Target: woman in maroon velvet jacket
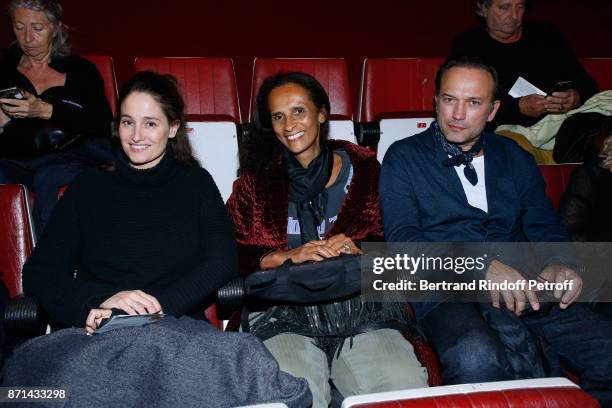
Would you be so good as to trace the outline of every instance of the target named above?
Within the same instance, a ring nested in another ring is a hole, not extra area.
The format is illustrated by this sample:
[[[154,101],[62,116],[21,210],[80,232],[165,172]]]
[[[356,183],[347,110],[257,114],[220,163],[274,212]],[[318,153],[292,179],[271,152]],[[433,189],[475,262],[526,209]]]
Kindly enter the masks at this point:
[[[243,276],[264,268],[262,261],[275,252],[288,252],[288,236],[287,232],[289,179],[279,156],[270,166],[268,170],[259,172],[245,171],[234,184],[232,194],[227,203],[227,207],[234,222],[239,250],[240,269]],[[347,154],[353,169],[353,177],[343,204],[332,227],[325,235],[325,239],[344,235],[354,243],[355,247],[351,247],[351,253],[358,253],[357,249],[362,241],[382,241],[383,235],[378,196],[378,178],[380,166],[373,152],[349,142],[337,140],[327,141],[332,149],[343,149]],[[300,259],[293,259],[295,263]]]
[[[265,80],[260,89],[256,101],[256,135],[243,145],[241,176],[235,183],[227,207],[235,225],[242,274],[246,275],[256,270],[278,267],[290,258],[292,262],[318,261],[340,255],[360,253],[360,242],[382,239],[383,235],[378,198],[379,165],[372,151],[348,142],[327,140],[328,116],[330,109],[329,99],[323,87],[310,75],[295,72],[278,74]],[[407,321],[403,305],[368,303],[358,296],[352,299],[310,307],[285,306],[273,307],[262,313],[249,315],[253,333],[268,339],[263,342],[277,360],[282,370],[307,379],[313,395],[313,407],[327,407],[331,399],[329,381],[330,377],[342,396],[427,386],[427,375],[416,359],[411,345],[396,330],[382,329],[355,335],[350,339],[333,335],[348,332],[360,325],[393,320]],[[329,337],[316,337],[322,334],[333,334]]]

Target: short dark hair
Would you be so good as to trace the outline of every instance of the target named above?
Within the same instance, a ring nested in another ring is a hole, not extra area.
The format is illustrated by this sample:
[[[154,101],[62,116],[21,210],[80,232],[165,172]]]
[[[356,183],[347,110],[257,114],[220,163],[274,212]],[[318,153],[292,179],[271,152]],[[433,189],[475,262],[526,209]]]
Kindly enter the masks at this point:
[[[284,147],[278,140],[273,130],[268,100],[270,94],[274,89],[287,84],[295,84],[306,90],[312,102],[320,113],[324,111],[328,119],[331,109],[329,98],[323,86],[312,76],[303,72],[281,72],[265,79],[259,89],[255,100],[254,119],[254,130],[243,143],[241,147],[241,171],[248,170],[256,171],[269,169],[274,166]],[[320,126],[320,139],[322,143],[326,141],[329,133],[329,121],[325,120]]]
[[[186,123],[184,117],[184,101],[180,92],[176,78],[171,75],[166,75],[155,73],[151,71],[142,71],[137,73],[124,84],[119,93],[119,107],[129,95],[135,92],[141,92],[150,95],[159,105],[166,118],[170,124],[178,122],[179,126],[175,138],[169,139],[168,143],[172,146],[175,159],[185,165],[193,167],[199,167],[199,163],[193,155],[186,131]],[[120,120],[120,113],[116,119],[113,135],[118,136],[118,124]]]
[[[456,57],[452,57],[446,60],[439,69],[436,74],[435,83],[436,95],[439,95],[441,84],[443,77],[450,69],[459,67],[464,68],[480,69],[489,73],[493,80],[493,87],[492,100],[499,100],[499,81],[497,72],[495,68],[483,58],[474,56],[458,56]]]

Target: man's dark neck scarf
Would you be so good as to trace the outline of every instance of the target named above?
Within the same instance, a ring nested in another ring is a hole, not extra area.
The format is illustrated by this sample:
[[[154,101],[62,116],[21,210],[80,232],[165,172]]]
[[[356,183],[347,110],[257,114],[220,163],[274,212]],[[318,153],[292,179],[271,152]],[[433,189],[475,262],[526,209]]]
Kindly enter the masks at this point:
[[[447,167],[465,165],[464,170],[464,174],[466,178],[474,187],[478,181],[478,177],[475,169],[472,163],[474,156],[478,154],[482,148],[484,133],[482,133],[476,142],[469,151],[465,152],[458,146],[449,142],[440,130],[438,123],[434,121],[433,127],[436,137],[441,144],[444,151],[451,156],[443,161],[442,164]]]
[[[326,143],[321,143],[321,152],[305,169],[288,149],[283,149],[283,160],[290,182],[288,200],[296,203],[298,219],[300,226],[302,244],[320,239],[317,228],[323,221],[327,203],[327,191],[325,187],[331,176],[333,165],[333,153]]]

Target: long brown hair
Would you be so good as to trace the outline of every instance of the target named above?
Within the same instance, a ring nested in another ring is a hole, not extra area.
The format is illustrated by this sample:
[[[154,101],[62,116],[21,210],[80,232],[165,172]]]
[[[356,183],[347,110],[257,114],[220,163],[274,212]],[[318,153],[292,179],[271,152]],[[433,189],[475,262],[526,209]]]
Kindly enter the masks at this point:
[[[124,84],[119,93],[119,107],[127,97],[127,96],[134,92],[141,92],[150,95],[159,105],[169,123],[180,123],[175,137],[168,140],[168,143],[172,146],[174,159],[185,165],[193,167],[200,167],[198,160],[193,156],[192,149],[187,136],[185,119],[184,118],[184,101],[179,89],[177,80],[171,75],[158,74],[151,71],[143,71],[137,73]],[[120,113],[116,119],[113,128],[113,135],[118,138],[118,128],[120,117]]]

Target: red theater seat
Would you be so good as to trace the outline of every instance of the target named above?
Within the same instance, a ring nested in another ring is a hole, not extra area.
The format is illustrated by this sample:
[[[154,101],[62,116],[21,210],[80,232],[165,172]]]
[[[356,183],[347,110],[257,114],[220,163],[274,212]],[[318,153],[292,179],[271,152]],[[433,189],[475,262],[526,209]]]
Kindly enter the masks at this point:
[[[435,113],[434,99],[435,95],[435,78],[438,70],[445,60],[445,58],[437,57],[433,57],[429,58],[420,58],[421,74],[421,81],[423,100],[423,105],[424,111],[430,110]]]
[[[476,408],[546,407],[551,408],[595,408],[600,406],[597,401],[574,384],[563,378],[545,378],[547,379],[522,380],[475,384],[466,384],[410,390],[390,392],[349,397],[343,401],[342,408],[400,408],[404,407],[427,408],[443,408],[447,407]]]
[[[327,92],[330,100],[331,108],[329,137],[333,139],[341,139],[356,142],[353,130],[353,113],[346,61],[341,58],[255,58],[253,69],[249,115],[249,122],[254,123],[255,98],[264,79],[282,71],[296,71],[308,73],[316,78]]]
[[[117,103],[118,97],[117,84],[113,62],[112,57],[105,55],[83,55],[82,57],[93,63],[97,68],[104,81],[105,93],[114,116],[116,116],[117,110]]]
[[[582,58],[581,62],[586,70],[596,81],[600,91],[608,90],[612,90],[612,58]]]
[[[362,68],[362,80],[358,121],[363,122],[369,122],[378,121],[385,118],[410,117],[427,115],[432,116],[434,112],[435,75],[443,60],[442,58],[374,58],[365,59]]]
[[[233,182],[236,178],[239,165],[238,160],[238,125],[241,121],[236,83],[232,59],[226,58],[201,58],[197,57],[177,58],[136,58],[134,65],[135,71],[149,70],[160,73],[171,74],[177,78],[186,105],[185,110],[190,141],[195,155],[214,178],[224,200],[230,197]]]
[[[134,63],[134,71],[149,70],[160,73],[173,75],[178,81],[185,103],[185,113],[187,121],[230,121],[237,124],[241,122],[233,61],[229,58],[178,57],[154,58],[149,58],[137,57]]]
[[[378,160],[382,160],[387,149],[395,141],[410,136],[425,130],[434,118],[435,73],[443,61],[443,58],[373,58],[364,60],[363,64],[358,117],[358,122],[362,125],[358,134],[358,141],[365,144],[377,144]]]
[[[0,231],[4,231],[0,236],[0,274],[12,298],[23,294],[22,285],[22,268],[34,248],[36,241],[32,221],[28,191],[23,185],[11,184],[4,185],[0,184]],[[222,329],[222,322],[217,318],[216,307],[214,303],[204,311],[206,318],[217,328]],[[58,199],[60,199],[69,186],[63,186],[58,191]]]
[[[571,175],[574,170],[578,165],[576,164],[560,164],[556,165],[540,165],[540,170],[546,183],[546,192],[552,202],[554,209],[558,211],[561,198],[569,183]]]
[[[0,186],[0,232],[0,272],[11,297],[22,294],[22,287],[21,270],[35,244],[35,236],[32,221],[28,191],[23,185],[9,184]]]
[[[422,112],[424,107],[420,79],[419,58],[390,58],[388,59],[365,59],[362,68],[362,78],[358,116],[358,122],[372,122],[391,117],[407,117],[417,112]]]

